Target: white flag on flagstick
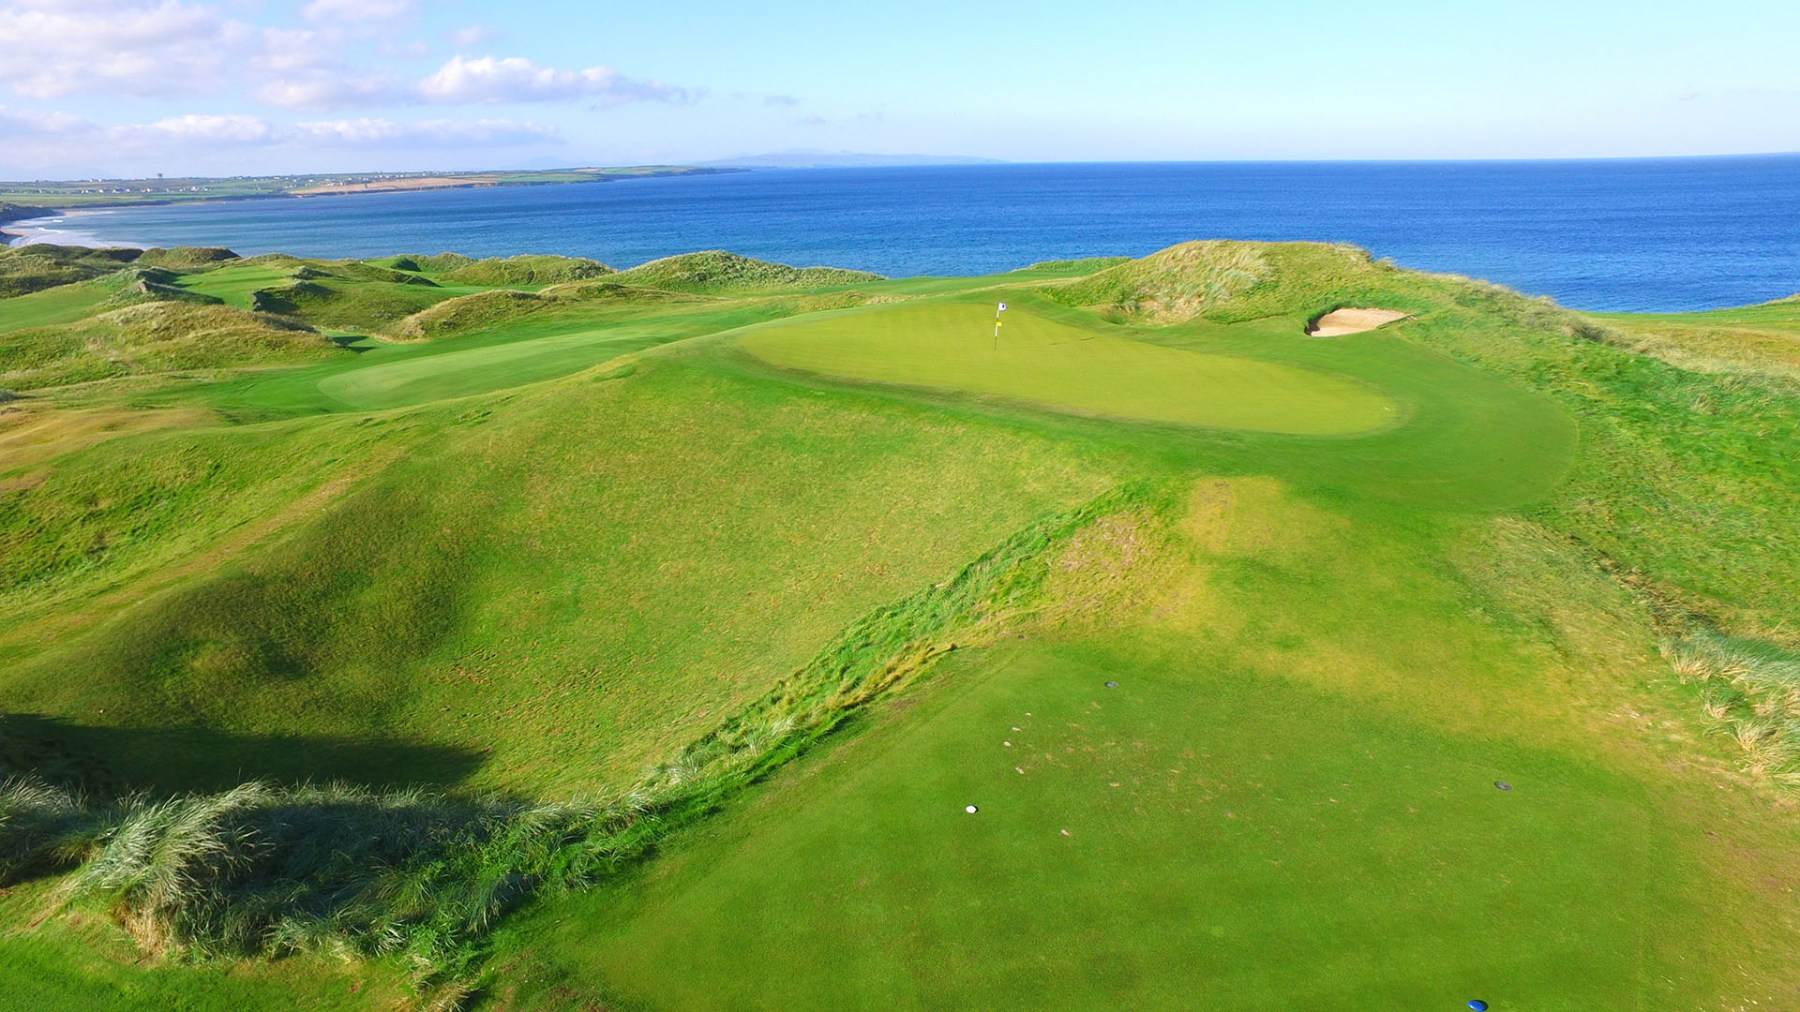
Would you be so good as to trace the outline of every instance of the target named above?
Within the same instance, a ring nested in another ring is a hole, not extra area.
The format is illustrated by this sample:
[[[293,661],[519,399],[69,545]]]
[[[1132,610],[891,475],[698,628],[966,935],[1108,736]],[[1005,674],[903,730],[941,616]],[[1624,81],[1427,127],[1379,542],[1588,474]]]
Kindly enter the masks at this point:
[[[1007,308],[1007,304],[1004,302],[999,302],[998,305],[997,312],[1004,312]]]

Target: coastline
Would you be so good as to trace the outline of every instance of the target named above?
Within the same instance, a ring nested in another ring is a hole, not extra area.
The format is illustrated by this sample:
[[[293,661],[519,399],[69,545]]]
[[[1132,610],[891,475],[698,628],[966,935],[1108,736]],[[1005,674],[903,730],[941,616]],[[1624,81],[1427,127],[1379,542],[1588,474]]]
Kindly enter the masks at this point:
[[[62,237],[66,230],[72,238],[89,238],[83,234],[69,230],[27,226],[25,227],[0,227],[0,248],[10,248],[42,243],[100,248],[101,246],[79,241],[69,241]],[[81,208],[75,209],[39,208],[10,205],[0,212],[0,226],[20,225],[37,220],[75,218],[104,212],[107,208]]]
[[[32,232],[3,227],[35,219],[60,216],[67,213],[59,209],[16,204],[8,202],[0,202],[0,238],[0,247],[8,247],[25,244],[31,238]]]
[[[641,179],[730,174],[755,171],[748,167],[706,166],[678,166],[637,171],[589,170],[582,179],[508,179],[501,173],[470,173],[463,176],[405,177],[391,180],[339,184],[273,192],[217,195],[200,198],[157,197],[88,203],[68,208],[0,201],[0,248],[54,241],[25,230],[3,227],[32,219],[77,216],[102,211],[143,207],[193,206],[295,198],[306,199],[362,195],[608,183]],[[88,245],[78,241],[64,241],[69,245]]]

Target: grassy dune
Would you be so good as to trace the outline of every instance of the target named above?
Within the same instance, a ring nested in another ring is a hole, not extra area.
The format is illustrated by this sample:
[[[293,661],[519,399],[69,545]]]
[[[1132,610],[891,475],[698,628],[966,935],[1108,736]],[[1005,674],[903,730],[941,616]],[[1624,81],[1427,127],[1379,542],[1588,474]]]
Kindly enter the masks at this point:
[[[983,279],[891,279],[703,253],[616,273],[564,259],[167,260],[165,285],[223,302],[106,307],[133,265],[60,264],[35,293],[0,299],[0,357],[72,349],[33,376],[29,398],[0,407],[0,762],[46,782],[0,793],[0,983],[43,1004],[224,1008],[298,999],[309,1007],[389,1007],[395,1000],[486,1007],[1287,1007],[1702,1008],[1798,1004],[1794,713],[1800,406],[1784,349],[1800,328],[1784,303],[1689,318],[1587,317],[1476,282],[1402,272],[1342,246],[1197,243],[1138,260],[1053,263]],[[1306,322],[1340,305],[1401,309],[1413,319],[1365,335],[1309,339]],[[248,320],[314,342],[303,359],[199,323]],[[126,326],[135,313],[180,320],[179,355]]]

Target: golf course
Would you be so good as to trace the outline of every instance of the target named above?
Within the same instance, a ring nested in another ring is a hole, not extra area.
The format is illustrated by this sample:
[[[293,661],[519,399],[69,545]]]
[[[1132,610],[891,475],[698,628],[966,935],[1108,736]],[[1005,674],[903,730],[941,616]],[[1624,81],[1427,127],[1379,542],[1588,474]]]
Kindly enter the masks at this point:
[[[1408,271],[1344,244],[1196,241],[1140,257],[1044,262],[989,276],[895,278],[699,251],[619,270],[586,258],[406,253],[343,261],[201,249],[0,248],[0,1007],[50,1009],[1257,1009],[1728,1010],[1800,1008],[1800,298],[1687,314],[1584,313],[1471,278]]]

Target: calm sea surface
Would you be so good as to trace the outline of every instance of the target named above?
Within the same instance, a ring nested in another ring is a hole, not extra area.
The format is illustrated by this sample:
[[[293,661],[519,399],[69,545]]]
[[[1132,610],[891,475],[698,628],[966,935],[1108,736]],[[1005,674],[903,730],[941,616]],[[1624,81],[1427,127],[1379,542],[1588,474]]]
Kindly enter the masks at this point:
[[[274,251],[336,257],[450,250],[478,256],[542,252],[590,256],[621,268],[673,253],[716,248],[799,265],[825,264],[899,275],[989,273],[1043,260],[1100,255],[1140,255],[1180,241],[1201,238],[1346,241],[1407,266],[1477,276],[1593,310],[1687,310],[1753,303],[1800,292],[1800,155],[1734,158],[1478,163],[1255,163],[1016,165],[752,172],[576,185],[258,201],[129,209],[25,223],[51,230],[44,238],[134,245],[223,244],[245,254]]]

